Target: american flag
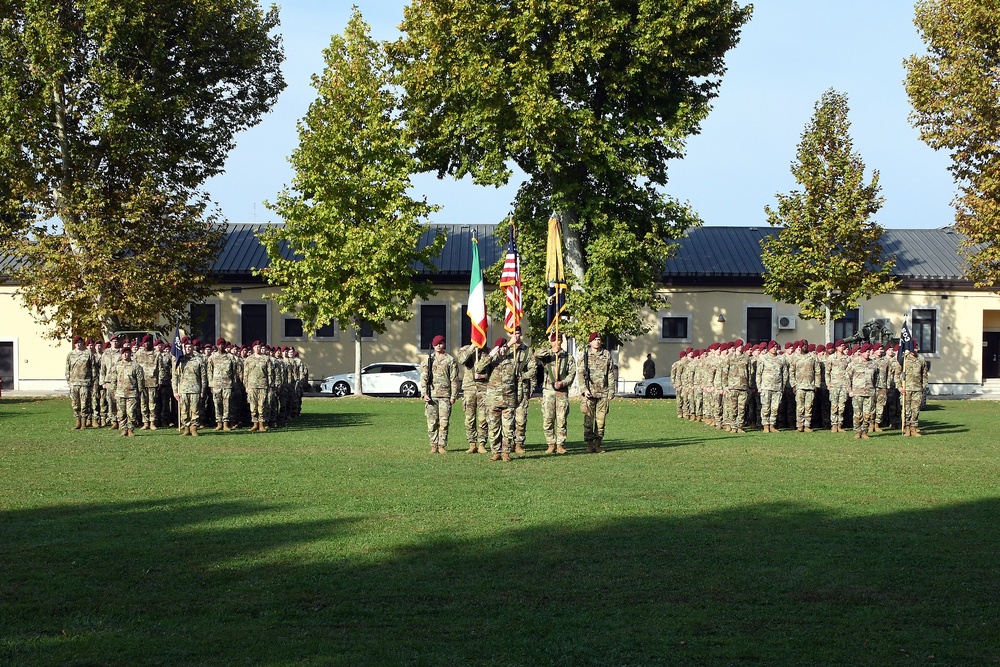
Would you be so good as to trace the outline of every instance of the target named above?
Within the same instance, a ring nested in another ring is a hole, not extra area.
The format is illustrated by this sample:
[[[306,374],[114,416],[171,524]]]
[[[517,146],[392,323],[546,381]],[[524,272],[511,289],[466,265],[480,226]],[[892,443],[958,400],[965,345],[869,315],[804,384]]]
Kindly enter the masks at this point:
[[[506,331],[513,332],[516,327],[520,325],[523,314],[520,271],[513,224],[510,225],[510,244],[505,258],[499,286],[505,290],[506,302],[504,321],[504,327]]]

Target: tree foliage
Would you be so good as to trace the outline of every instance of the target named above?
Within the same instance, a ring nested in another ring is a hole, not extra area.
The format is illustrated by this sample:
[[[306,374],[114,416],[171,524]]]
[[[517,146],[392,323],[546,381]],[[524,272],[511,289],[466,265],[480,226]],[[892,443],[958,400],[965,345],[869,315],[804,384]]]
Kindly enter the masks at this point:
[[[842,317],[862,299],[890,291],[899,283],[892,275],[895,259],[884,257],[880,240],[884,230],[872,218],[882,206],[878,170],[874,171],[870,182],[865,183],[865,167],[851,140],[847,96],[829,89],[816,105],[813,117],[804,130],[791,169],[796,181],[803,189],[777,195],[777,208],[765,207],[770,226],[784,226],[777,234],[762,241],[762,261],[765,268],[764,291],[778,301],[797,304],[804,319],[826,318],[828,306],[831,319]]]
[[[959,188],[954,204],[956,211],[956,228],[968,237],[966,273],[981,287],[1000,289],[1000,9],[994,0],[924,0],[915,4],[915,22],[927,47],[928,53],[906,59],[906,88],[913,110],[909,119],[919,129],[921,139],[936,150],[944,149],[951,153],[951,172]]]
[[[258,122],[283,88],[280,38],[270,35],[279,23],[276,7],[264,13],[254,0],[159,0],[154,3],[125,3],[114,0],[0,0],[0,113],[5,125],[0,140],[0,215],[4,250],[25,260],[15,276],[23,299],[54,338],[78,331],[97,334],[124,325],[149,326],[160,316],[182,318],[189,302],[212,293],[209,275],[222,237],[218,218],[201,188],[206,179],[221,172],[237,132]]]
[[[356,8],[342,36],[335,35],[325,53],[325,71],[312,81],[319,94],[299,126],[299,144],[289,159],[295,172],[291,189],[286,188],[269,207],[280,215],[286,224],[261,236],[271,264],[263,273],[271,284],[283,287],[273,298],[285,311],[298,313],[308,333],[331,321],[354,326],[360,350],[360,323],[367,321],[377,333],[384,333],[389,322],[410,320],[413,299],[432,294],[430,283],[414,280],[418,262],[430,267],[446,241],[443,233],[420,250],[420,237],[429,230],[421,221],[437,208],[406,194],[416,165],[410,141],[403,128],[389,66],[382,46],[370,38],[369,28]],[[356,370],[360,371],[360,355],[356,356]]]
[[[640,306],[661,307],[657,287],[670,242],[698,220],[689,207],[664,194],[668,161],[683,156],[686,137],[697,132],[718,90],[726,52],[734,46],[751,10],[731,0],[681,0],[669,3],[635,0],[516,2],[512,0],[414,0],[406,9],[401,28],[405,36],[393,45],[393,54],[405,92],[404,119],[417,140],[421,169],[459,178],[468,175],[483,185],[507,183],[514,165],[528,176],[513,205],[522,259],[526,315],[536,336],[544,330],[544,262],[547,221],[553,211],[560,215],[566,247],[566,266],[575,289],[567,300],[576,333],[597,328],[625,338],[645,331],[638,315]]]

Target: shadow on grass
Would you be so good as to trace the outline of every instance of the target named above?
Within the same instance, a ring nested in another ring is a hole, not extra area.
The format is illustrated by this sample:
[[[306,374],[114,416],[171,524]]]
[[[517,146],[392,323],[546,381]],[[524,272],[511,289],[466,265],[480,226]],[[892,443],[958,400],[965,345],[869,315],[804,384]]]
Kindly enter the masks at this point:
[[[326,413],[304,412],[297,417],[285,423],[280,427],[280,431],[304,431],[320,429],[357,426],[367,426],[375,424],[375,415],[367,412],[346,412]]]
[[[70,506],[0,513],[0,663],[14,665],[359,665],[884,664],[908,657],[937,664],[993,664],[1000,659],[1000,526],[1000,500],[859,518],[840,518],[796,503],[751,506],[677,519],[637,518],[607,524],[518,528],[512,517],[496,516],[497,530],[475,541],[441,535],[387,547],[352,520],[260,524],[254,518],[282,508],[209,496],[150,503]],[[344,538],[365,544],[366,562],[286,556],[307,543],[324,543],[329,554]]]

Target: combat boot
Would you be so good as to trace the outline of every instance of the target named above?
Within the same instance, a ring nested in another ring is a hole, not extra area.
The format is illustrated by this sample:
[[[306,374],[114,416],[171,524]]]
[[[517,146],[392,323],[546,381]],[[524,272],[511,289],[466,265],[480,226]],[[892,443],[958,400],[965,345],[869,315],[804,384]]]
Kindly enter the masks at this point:
[[[874,430],[876,433],[880,433],[884,431],[883,430],[877,423],[875,426],[874,424]]]
[[[526,452],[521,444],[516,444],[514,450],[515,453],[519,454],[523,454]]]
[[[568,452],[567,451],[563,444],[557,444],[556,447],[556,452],[559,454],[565,454]]]
[[[555,451],[555,444],[549,443],[545,452],[545,454],[553,454]]]
[[[196,425],[191,425],[189,428],[190,435],[193,436],[197,436],[199,435],[198,430],[198,426]]]
[[[587,447],[587,452],[590,453],[594,453],[594,445],[592,440],[588,440],[586,441]]]
[[[477,447],[477,453],[480,454],[484,454],[488,453],[488,451],[484,444],[478,444]]]
[[[149,425],[150,430],[158,430],[158,428],[155,424],[154,422],[150,422]]]
[[[911,435],[915,437],[922,437],[922,435],[917,427],[911,427],[910,430]]]
[[[491,456],[490,460],[494,462],[496,461],[500,461],[502,457],[501,453],[496,453]]]
[[[81,428],[82,422],[82,418],[80,417],[76,417],[75,419],[75,423],[71,430],[80,430]]]
[[[429,453],[434,454],[438,452],[438,448],[437,445],[431,445]]]
[[[796,428],[797,433],[798,432],[802,432],[804,431],[804,427],[802,425],[798,425]]]
[[[594,452],[599,454],[601,453],[605,453],[605,451],[601,447],[602,440],[599,439],[594,441]]]
[[[259,422],[254,422],[249,430],[251,432],[255,432],[259,430]]]
[[[133,429],[128,429],[127,432],[127,437],[133,437],[135,436],[134,431]]]
[[[223,425],[223,431],[228,432],[232,430],[228,422],[224,422]]]
[[[902,434],[904,437],[908,437],[911,435],[910,430],[910,428],[906,426],[905,425],[902,429]]]
[[[499,456],[501,457],[501,461],[506,462],[508,462],[512,460],[512,459],[509,453],[505,452],[504,452]]]
[[[223,424],[220,422],[219,422],[214,429],[214,431],[222,431],[223,429]]]
[[[260,421],[260,426],[259,431],[264,432],[268,431],[269,430],[268,426],[266,422],[262,421],[261,423]]]
[[[438,446],[438,448],[437,453],[442,454],[447,454],[447,447],[445,446]]]
[[[744,434],[747,432],[742,428],[737,428],[735,431],[735,433],[740,434]]]
[[[805,427],[804,426],[803,431],[807,433],[812,433],[813,431],[814,430],[810,427]]]
[[[191,435],[188,427],[182,426],[183,427],[179,427],[180,435],[183,436],[187,436]]]
[[[855,439],[861,439],[861,437],[862,437],[860,432],[855,431],[853,437]]]
[[[861,435],[860,433],[862,439],[870,439],[870,436],[869,436],[867,431],[862,431]]]
[[[149,430],[149,426],[148,422],[144,422],[140,430]]]
[[[830,432],[835,433],[839,432],[839,427],[838,425],[834,425],[830,428]]]
[[[120,432],[120,437],[127,437],[128,433],[128,430],[126,429],[121,429]]]

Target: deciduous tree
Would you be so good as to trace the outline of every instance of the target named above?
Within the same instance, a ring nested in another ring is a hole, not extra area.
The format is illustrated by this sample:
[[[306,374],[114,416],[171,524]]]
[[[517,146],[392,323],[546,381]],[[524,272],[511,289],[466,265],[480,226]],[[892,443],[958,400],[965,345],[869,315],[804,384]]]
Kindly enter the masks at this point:
[[[959,189],[954,201],[956,228],[967,236],[966,273],[980,287],[1000,289],[1000,91],[1000,14],[997,3],[991,0],[924,0],[915,4],[915,23],[927,47],[928,53],[906,59],[906,88],[913,110],[909,119],[919,129],[921,139],[936,150],[944,149],[951,153],[951,172]]]
[[[210,274],[221,237],[218,213],[212,210],[202,187],[206,179],[221,172],[237,132],[258,122],[285,85],[279,69],[282,53],[280,38],[271,34],[279,23],[276,7],[264,13],[254,0],[158,0],[152,3],[129,3],[116,0],[0,0],[0,115],[5,126],[0,138],[0,213],[5,221],[4,249],[25,261],[15,276],[22,299],[55,338],[74,331],[98,334],[125,325],[147,327],[160,317],[183,318],[188,303],[211,293]]]
[[[791,170],[801,189],[777,196],[777,208],[765,207],[770,225],[783,227],[777,234],[762,241],[762,261],[765,268],[764,291],[778,301],[797,304],[804,319],[826,319],[827,338],[831,336],[831,319],[842,317],[862,299],[890,291],[899,283],[892,275],[895,259],[885,257],[880,241],[884,230],[872,219],[885,201],[880,194],[878,170],[874,171],[870,182],[865,183],[865,166],[859,154],[852,149],[847,96],[829,89],[816,105],[814,115],[803,132]]]
[[[299,314],[308,333],[334,320],[343,328],[348,322],[355,329],[355,390],[361,393],[361,323],[368,322],[376,332],[385,333],[388,322],[410,320],[413,299],[433,294],[430,284],[414,279],[418,263],[431,267],[445,240],[443,233],[421,249],[418,243],[429,227],[421,222],[437,208],[407,195],[415,165],[411,142],[399,118],[397,92],[392,86],[392,73],[381,45],[371,39],[369,28],[356,8],[342,36],[335,35],[325,53],[325,71],[312,81],[319,94],[299,126],[299,144],[289,159],[295,171],[291,188],[286,188],[270,206],[286,223],[262,236],[271,264],[263,273],[270,283],[283,289],[273,297],[284,310]]]
[[[522,259],[526,313],[536,336],[544,332],[545,300],[544,263],[547,222],[553,212],[559,213],[566,247],[566,266],[575,289],[568,298],[568,310],[576,317],[570,333],[597,328],[626,338],[644,331],[640,306],[661,307],[657,287],[670,241],[697,220],[691,208],[664,194],[669,160],[683,156],[686,137],[697,132],[718,90],[726,52],[733,47],[752,10],[731,0],[683,0],[671,3],[630,0],[516,2],[512,0],[415,0],[404,10],[403,36],[392,48],[405,92],[404,118],[417,140],[422,169],[490,185],[507,183],[514,165],[528,176],[513,207]]]

